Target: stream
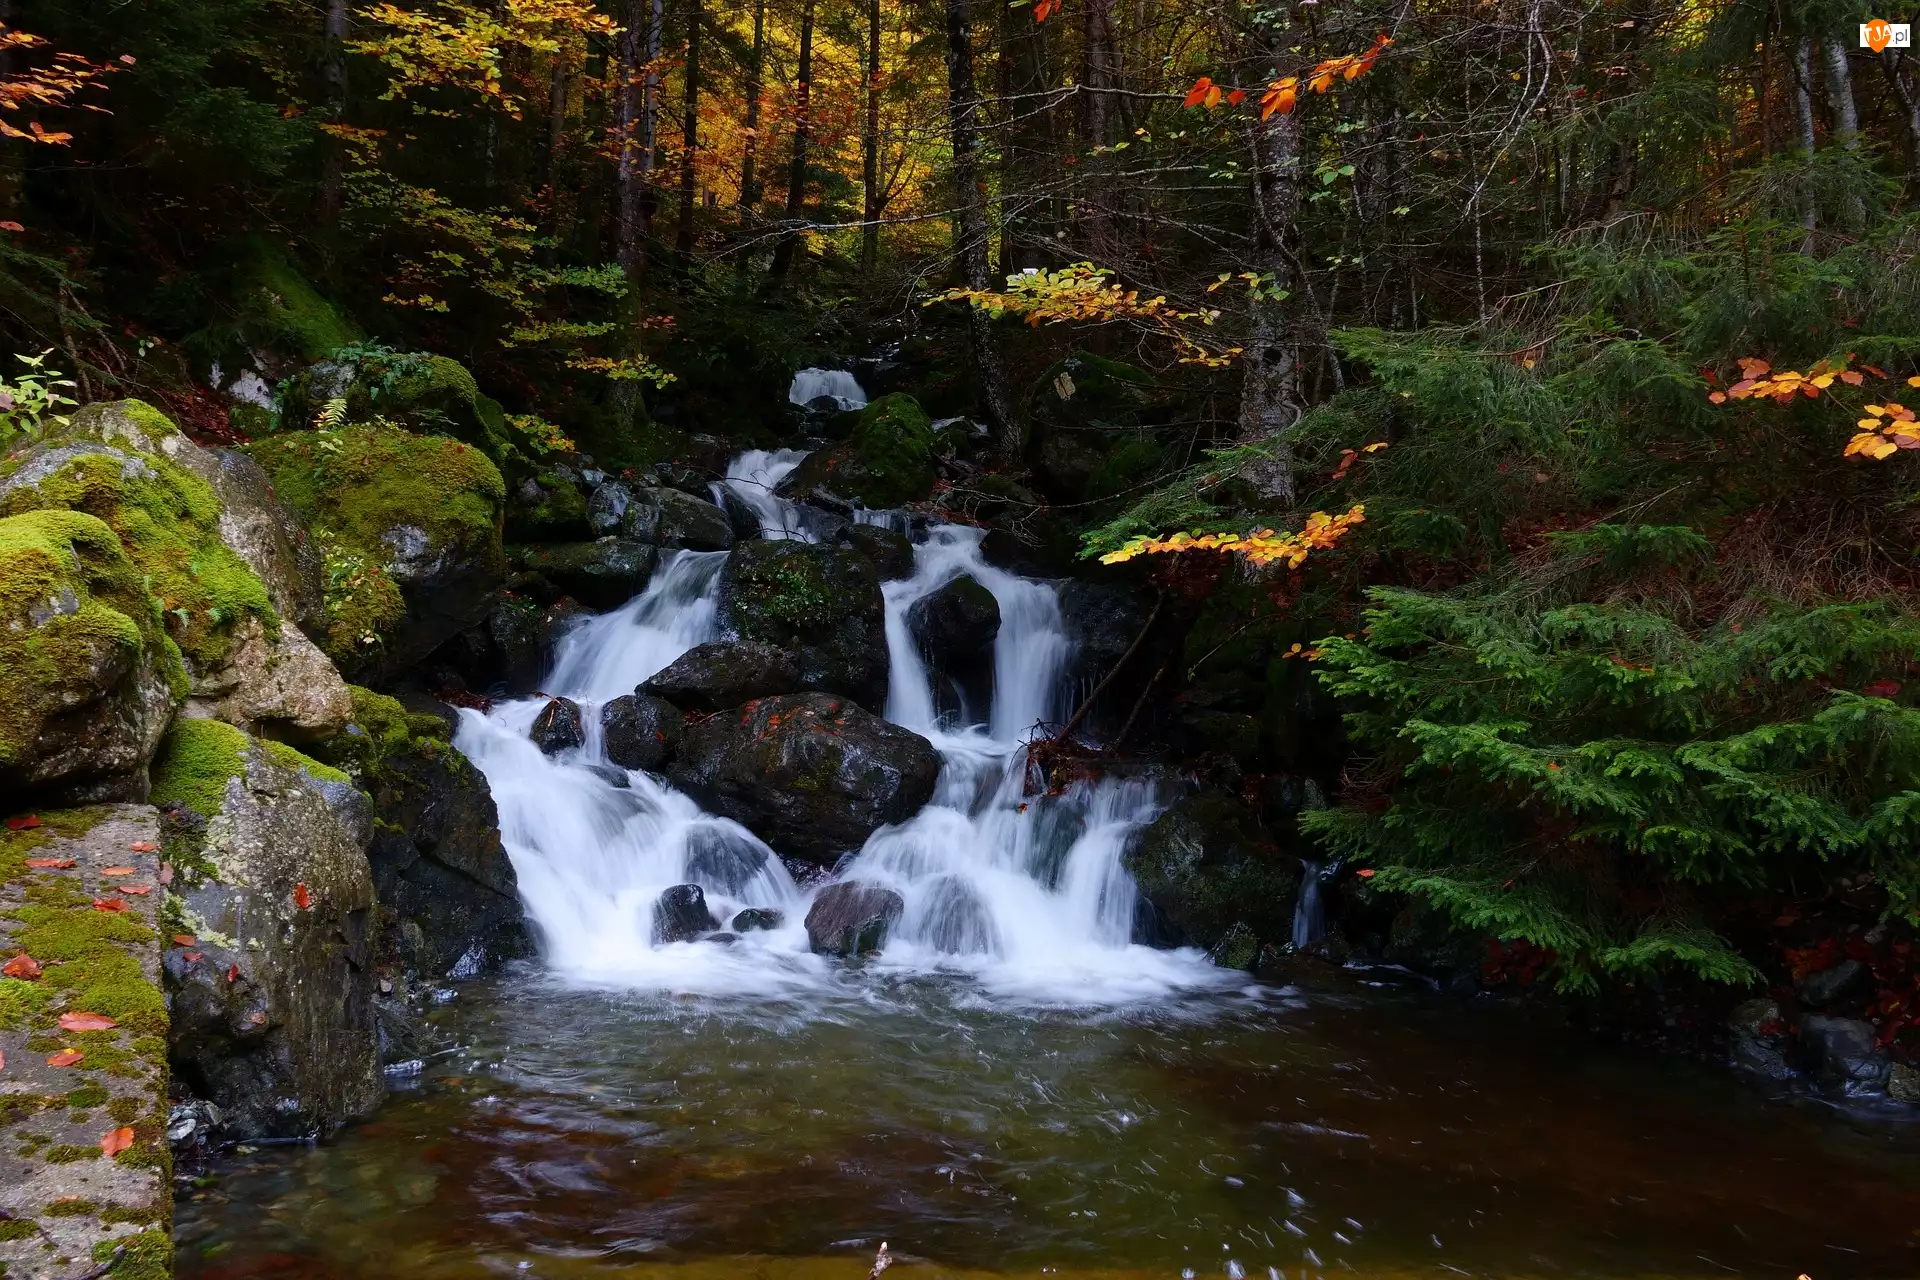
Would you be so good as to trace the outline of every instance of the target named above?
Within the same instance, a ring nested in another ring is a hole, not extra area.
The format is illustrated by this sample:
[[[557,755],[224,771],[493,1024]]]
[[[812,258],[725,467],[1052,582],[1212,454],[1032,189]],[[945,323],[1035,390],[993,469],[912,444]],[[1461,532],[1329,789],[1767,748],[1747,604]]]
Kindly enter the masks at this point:
[[[1024,735],[1070,710],[1069,645],[1054,588],[987,565],[976,529],[936,525],[917,531],[913,576],[883,585],[891,678],[885,716],[931,740],[944,762],[934,799],[908,822],[878,831],[833,874],[893,888],[907,909],[881,955],[853,964],[811,954],[802,921],[818,883],[798,881],[762,841],[650,775],[606,763],[597,710],[715,633],[722,552],[670,552],[641,596],[567,634],[543,687],[583,706],[587,743],[549,758],[527,739],[540,697],[464,712],[456,743],[489,778],[542,959],[450,990],[428,1017],[447,1045],[371,1119],[316,1147],[241,1150],[176,1206],[182,1277],[755,1276],[858,1280],[885,1239],[900,1266],[924,1273],[1183,1277],[1712,1276],[1912,1277],[1920,1274],[1920,1127],[1758,1092],[1706,1067],[1616,1054],[1498,1008],[1444,998],[1398,976],[1307,965],[1267,983],[1131,941],[1136,893],[1120,861],[1129,834],[1171,799],[1146,780],[1103,779],[1045,798],[1024,795]],[[961,690],[925,664],[906,623],[913,604],[963,574],[991,592],[1002,614],[988,687]],[[722,922],[744,907],[780,911],[781,926],[715,942],[655,944],[651,908],[664,889],[697,882]],[[773,492],[804,454],[745,453],[721,482],[776,537],[815,538],[811,515]],[[845,374],[795,390],[865,401]],[[1318,933],[1317,895],[1295,929]]]

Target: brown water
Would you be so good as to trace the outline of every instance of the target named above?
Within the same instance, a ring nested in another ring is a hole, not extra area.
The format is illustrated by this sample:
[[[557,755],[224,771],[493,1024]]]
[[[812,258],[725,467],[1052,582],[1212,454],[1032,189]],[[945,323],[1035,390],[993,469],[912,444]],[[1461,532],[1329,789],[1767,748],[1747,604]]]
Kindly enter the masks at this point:
[[[1490,1008],[1313,969],[1300,982],[1124,1013],[996,1012],[960,985],[849,974],[837,994],[789,1004],[569,991],[530,971],[466,987],[432,1018],[450,1044],[418,1084],[330,1144],[236,1156],[178,1204],[179,1275],[204,1280],[275,1276],[338,1280],[674,1276],[689,1280],[860,1280],[880,1239],[900,1258],[892,1280],[1011,1275],[1110,1278],[1523,1277],[1920,1277],[1920,1124],[1764,1092],[1707,1068],[1606,1051]]]

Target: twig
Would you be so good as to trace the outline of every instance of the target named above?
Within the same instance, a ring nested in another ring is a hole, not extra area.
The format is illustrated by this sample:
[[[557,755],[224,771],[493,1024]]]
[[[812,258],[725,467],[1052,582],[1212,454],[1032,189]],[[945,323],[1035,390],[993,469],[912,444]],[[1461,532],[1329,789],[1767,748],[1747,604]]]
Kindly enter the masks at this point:
[[[1170,658],[1161,664],[1139,695],[1117,735],[1100,753],[1104,756],[1115,756],[1126,739],[1152,691],[1166,672],[1171,662]]]
[[[880,1245],[866,1280],[877,1280],[893,1261],[889,1252],[887,1243],[883,1241]]]
[[[1086,698],[1057,736],[1057,740],[1064,741],[1069,740],[1094,703],[1125,667],[1141,646],[1160,614],[1166,598],[1164,588],[1159,594],[1147,620],[1130,646],[1117,661],[1105,677]]]

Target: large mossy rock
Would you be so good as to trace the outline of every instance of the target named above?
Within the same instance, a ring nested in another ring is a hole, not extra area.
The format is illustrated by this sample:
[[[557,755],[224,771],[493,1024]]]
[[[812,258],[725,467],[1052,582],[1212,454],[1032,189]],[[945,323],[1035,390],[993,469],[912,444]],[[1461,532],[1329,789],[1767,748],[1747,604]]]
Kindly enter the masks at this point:
[[[501,468],[513,469],[521,462],[501,405],[481,392],[471,372],[452,358],[420,352],[395,352],[374,348],[351,348],[290,378],[283,406],[283,421],[289,426],[308,426],[331,400],[344,400],[346,420],[366,423],[380,418],[414,433],[451,436],[479,450]]]
[[[514,868],[500,838],[497,808],[486,779],[452,743],[447,719],[425,711],[409,711],[396,699],[357,687],[352,690],[355,717],[349,730],[315,752],[349,773],[371,798],[375,832],[368,853],[378,901],[380,953],[397,956],[404,970],[427,978],[470,977],[531,950]]]
[[[1154,401],[1154,382],[1150,374],[1134,366],[1077,350],[1043,372],[1031,400],[1027,456],[1037,482],[1051,499],[1070,502],[1090,495],[1097,477],[1105,477],[1110,493],[1115,475],[1150,469],[1158,460],[1157,449],[1150,460],[1133,459],[1130,454],[1153,447],[1137,429]]]
[[[765,643],[793,654],[803,690],[844,694],[872,710],[884,706],[890,661],[885,636],[884,605],[874,565],[859,552],[792,541],[750,541],[737,546],[722,572],[719,608],[720,625],[741,639]]]
[[[0,794],[81,800],[145,798],[148,765],[188,684],[179,650],[166,635],[140,575],[112,529],[94,515],[50,509],[0,519]]]
[[[323,549],[331,587],[323,648],[349,678],[363,678],[403,668],[482,619],[505,573],[500,531],[505,486],[497,466],[478,450],[450,437],[414,435],[387,425],[358,425],[331,431],[293,432],[258,441],[245,448],[271,478],[278,493],[306,519]]]
[[[1211,791],[1182,798],[1135,836],[1123,857],[1123,865],[1134,879],[1145,907],[1137,932],[1141,940],[1160,945],[1190,945],[1214,951],[1232,931],[1243,940],[1248,932],[1261,943],[1279,943],[1289,939],[1294,899],[1302,873],[1298,860],[1283,853],[1251,809],[1228,793]]]
[[[910,605],[906,615],[907,628],[921,651],[941,672],[958,677],[983,668],[991,668],[994,645],[1002,623],[998,601],[989,590],[972,577],[961,575]]]
[[[570,466],[549,466],[519,482],[510,493],[505,520],[506,535],[517,542],[578,541],[597,536],[590,520],[587,495],[582,489],[578,469]]]
[[[873,401],[861,413],[848,441],[808,455],[782,488],[788,496],[830,507],[888,509],[927,499],[935,481],[934,434],[929,417],[911,396],[896,392]]]
[[[831,865],[842,854],[859,848],[877,827],[906,820],[931,798],[940,771],[941,757],[926,739],[867,712],[844,698],[813,693],[760,699],[734,711],[716,715],[687,727],[668,777],[710,810],[738,821],[780,851]]]
[[[685,710],[711,712],[731,709],[756,698],[802,692],[799,669],[791,653],[760,641],[712,641],[692,648],[646,681],[640,689]]]
[[[560,591],[595,609],[613,609],[644,591],[661,558],[656,547],[637,539],[610,536],[587,542],[562,543],[512,548],[511,557],[524,571],[539,575]]]
[[[365,850],[372,833],[371,806],[345,775],[280,744],[255,740],[220,721],[182,720],[173,727],[154,766],[153,800],[167,817],[165,851],[175,872],[171,890],[194,942],[169,949],[165,961],[171,1015],[170,1054],[176,1078],[219,1107],[236,1137],[311,1137],[370,1110],[383,1096],[375,1022],[372,929],[374,886]]]

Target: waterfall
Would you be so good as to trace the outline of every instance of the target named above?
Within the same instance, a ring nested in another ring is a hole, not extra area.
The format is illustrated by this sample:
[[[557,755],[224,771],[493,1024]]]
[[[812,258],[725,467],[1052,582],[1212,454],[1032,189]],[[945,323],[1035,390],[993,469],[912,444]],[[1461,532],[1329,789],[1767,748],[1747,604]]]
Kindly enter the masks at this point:
[[[725,478],[712,486],[714,501],[725,509],[731,499],[744,505],[758,522],[762,537],[816,541],[810,510],[779,496],[775,491],[808,454],[803,450],[782,449],[777,451],[753,450],[742,453],[730,462]]]
[[[1024,740],[1037,722],[1058,720],[1069,693],[1065,672],[1071,652],[1054,586],[999,570],[981,559],[981,530],[935,524],[916,547],[914,576],[883,585],[891,677],[886,716],[930,739],[945,762],[932,800],[909,821],[876,831],[835,877],[879,883],[901,894],[907,910],[869,972],[958,974],[991,996],[1022,1002],[1097,1004],[1153,998],[1175,988],[1233,981],[1192,951],[1162,952],[1131,943],[1137,893],[1120,860],[1129,835],[1165,802],[1148,779],[1105,779],[1075,783],[1057,796],[1027,796]],[[462,713],[456,744],[490,779],[503,835],[549,966],[573,980],[700,993],[765,993],[827,985],[837,968],[808,952],[803,920],[815,889],[801,890],[770,847],[736,823],[705,812],[658,777],[612,766],[602,750],[598,710],[715,633],[719,580],[727,552],[680,552],[666,559],[645,591],[623,607],[580,624],[562,639],[544,690],[579,701],[589,728],[584,746],[545,757],[527,736],[544,703],[537,697]],[[964,574],[992,593],[1002,615],[981,705],[941,706],[932,671],[911,634],[907,615],[915,603]],[[729,945],[703,941],[655,945],[651,911],[663,889],[698,882],[722,923],[744,906],[781,910],[782,928],[743,934]],[[804,512],[771,492],[803,455],[783,451],[741,455],[722,483],[776,536],[808,537]]]
[[[1320,940],[1325,934],[1324,906],[1322,896],[1322,863],[1313,860],[1301,859],[1303,873],[1297,896],[1291,931],[1291,943],[1296,948],[1305,948]]]
[[[790,386],[789,402],[804,406],[823,396],[833,398],[842,410],[860,409],[868,403],[868,396],[853,375],[846,371],[815,368],[808,368],[797,371]]]

